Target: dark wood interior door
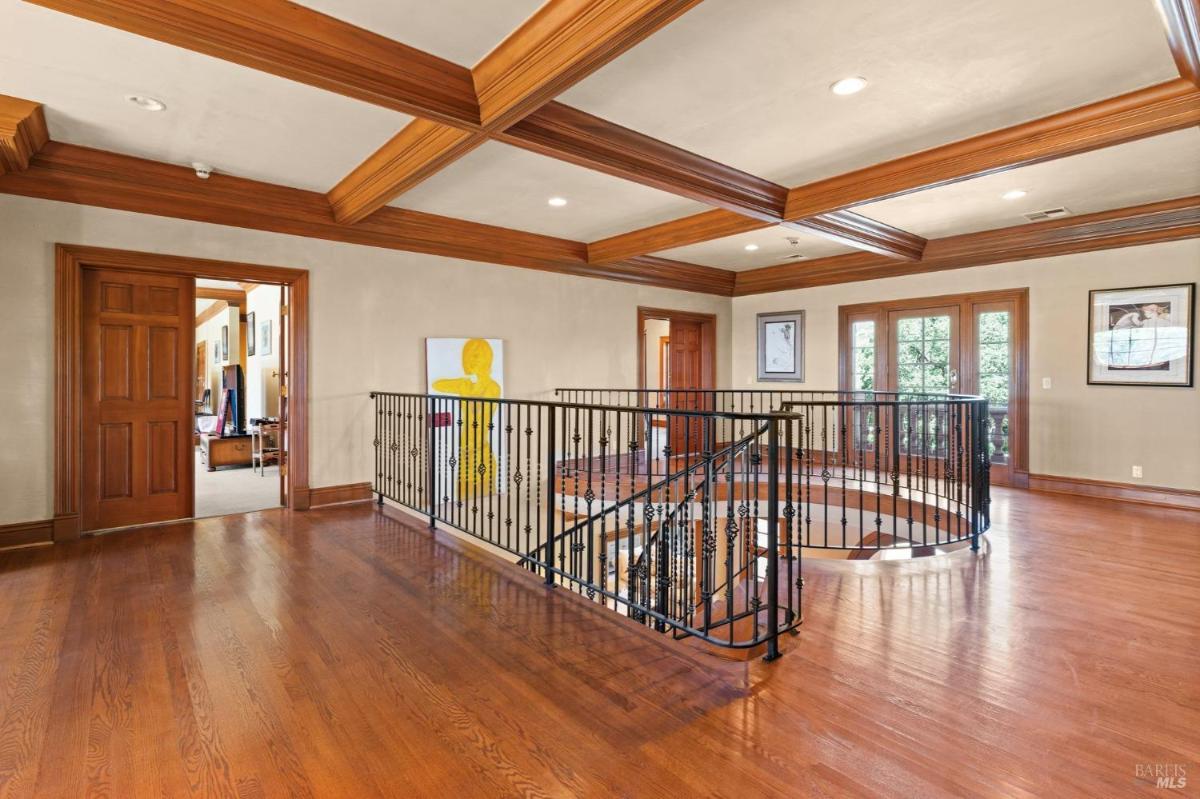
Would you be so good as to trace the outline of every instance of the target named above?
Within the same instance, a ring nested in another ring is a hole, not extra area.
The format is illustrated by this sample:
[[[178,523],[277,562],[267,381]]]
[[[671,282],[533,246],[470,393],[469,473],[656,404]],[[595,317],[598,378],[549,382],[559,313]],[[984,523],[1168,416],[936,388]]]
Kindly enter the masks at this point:
[[[669,407],[679,410],[700,410],[705,408],[706,395],[697,389],[705,388],[703,334],[701,322],[672,319],[670,323],[669,348],[669,385],[671,389]],[[702,424],[699,418],[672,416],[668,428],[668,444],[673,454],[702,451],[703,447],[701,438]]]
[[[193,516],[193,348],[195,308],[193,278],[167,275],[87,269],[83,273],[82,312],[82,531],[87,531],[189,517]]]

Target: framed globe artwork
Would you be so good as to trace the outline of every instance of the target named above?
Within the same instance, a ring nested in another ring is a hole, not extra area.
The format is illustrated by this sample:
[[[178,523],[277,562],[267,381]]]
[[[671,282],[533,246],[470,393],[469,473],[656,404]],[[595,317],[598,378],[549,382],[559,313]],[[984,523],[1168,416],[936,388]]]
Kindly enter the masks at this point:
[[[1193,386],[1195,283],[1095,290],[1089,292],[1088,383],[1092,385],[1128,385],[1189,387]]]

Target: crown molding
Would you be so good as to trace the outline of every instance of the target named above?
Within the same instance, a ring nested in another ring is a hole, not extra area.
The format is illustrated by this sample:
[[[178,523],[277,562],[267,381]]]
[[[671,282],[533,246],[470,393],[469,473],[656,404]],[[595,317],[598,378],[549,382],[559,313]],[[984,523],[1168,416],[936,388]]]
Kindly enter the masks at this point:
[[[35,156],[26,171],[0,176],[0,192],[243,228],[477,261],[585,277],[597,277],[639,284],[727,295],[732,291],[733,272],[656,258],[631,259],[619,264],[589,265],[584,243],[387,206],[354,227],[336,223],[323,194],[220,174],[200,181],[189,168],[51,141]]]
[[[741,272],[736,275],[735,296],[804,288],[1011,262],[1030,259],[1200,237],[1200,195],[1124,208],[1076,217],[1028,224],[930,240],[920,261],[905,263],[869,253],[857,253],[797,263],[789,263]]]
[[[42,104],[5,95],[0,95],[0,174],[19,172],[27,168],[32,157],[49,141],[49,137]]]

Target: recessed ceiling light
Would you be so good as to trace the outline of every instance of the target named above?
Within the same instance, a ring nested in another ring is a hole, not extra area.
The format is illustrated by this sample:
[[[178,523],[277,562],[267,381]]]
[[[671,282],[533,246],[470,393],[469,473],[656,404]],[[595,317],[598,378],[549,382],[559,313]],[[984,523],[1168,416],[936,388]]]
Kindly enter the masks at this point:
[[[866,79],[858,76],[854,76],[841,79],[837,81],[830,86],[830,90],[835,94],[842,96],[852,95],[860,91],[866,87],[867,83]]]
[[[567,205],[567,200],[562,197],[555,196],[548,199],[548,204],[553,207],[561,207]]]
[[[1006,192],[1002,195],[1002,199],[1011,201],[1025,197],[1028,193],[1024,190],[1020,189],[1014,189]]]
[[[759,249],[759,245],[751,243],[744,246],[744,250],[751,252],[755,251]]]
[[[126,100],[143,110],[154,112],[160,112],[166,110],[166,106],[164,102],[152,97],[140,95],[127,95]]]

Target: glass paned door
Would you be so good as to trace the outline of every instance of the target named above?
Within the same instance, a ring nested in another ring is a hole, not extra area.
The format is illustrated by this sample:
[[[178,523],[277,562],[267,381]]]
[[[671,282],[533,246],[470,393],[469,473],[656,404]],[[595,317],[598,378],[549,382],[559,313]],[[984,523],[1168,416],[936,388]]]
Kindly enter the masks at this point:
[[[888,314],[889,346],[888,389],[899,393],[897,406],[894,414],[898,448],[901,455],[913,454],[925,457],[942,457],[948,440],[950,421],[937,406],[904,404],[905,394],[936,394],[957,393],[960,365],[959,306],[893,310]]]
[[[1013,305],[1010,301],[973,305],[975,342],[971,385],[964,387],[970,392],[985,396],[989,402],[989,415],[986,435],[993,482],[1010,484],[1013,457],[1012,446],[1015,420],[1014,352]]]

